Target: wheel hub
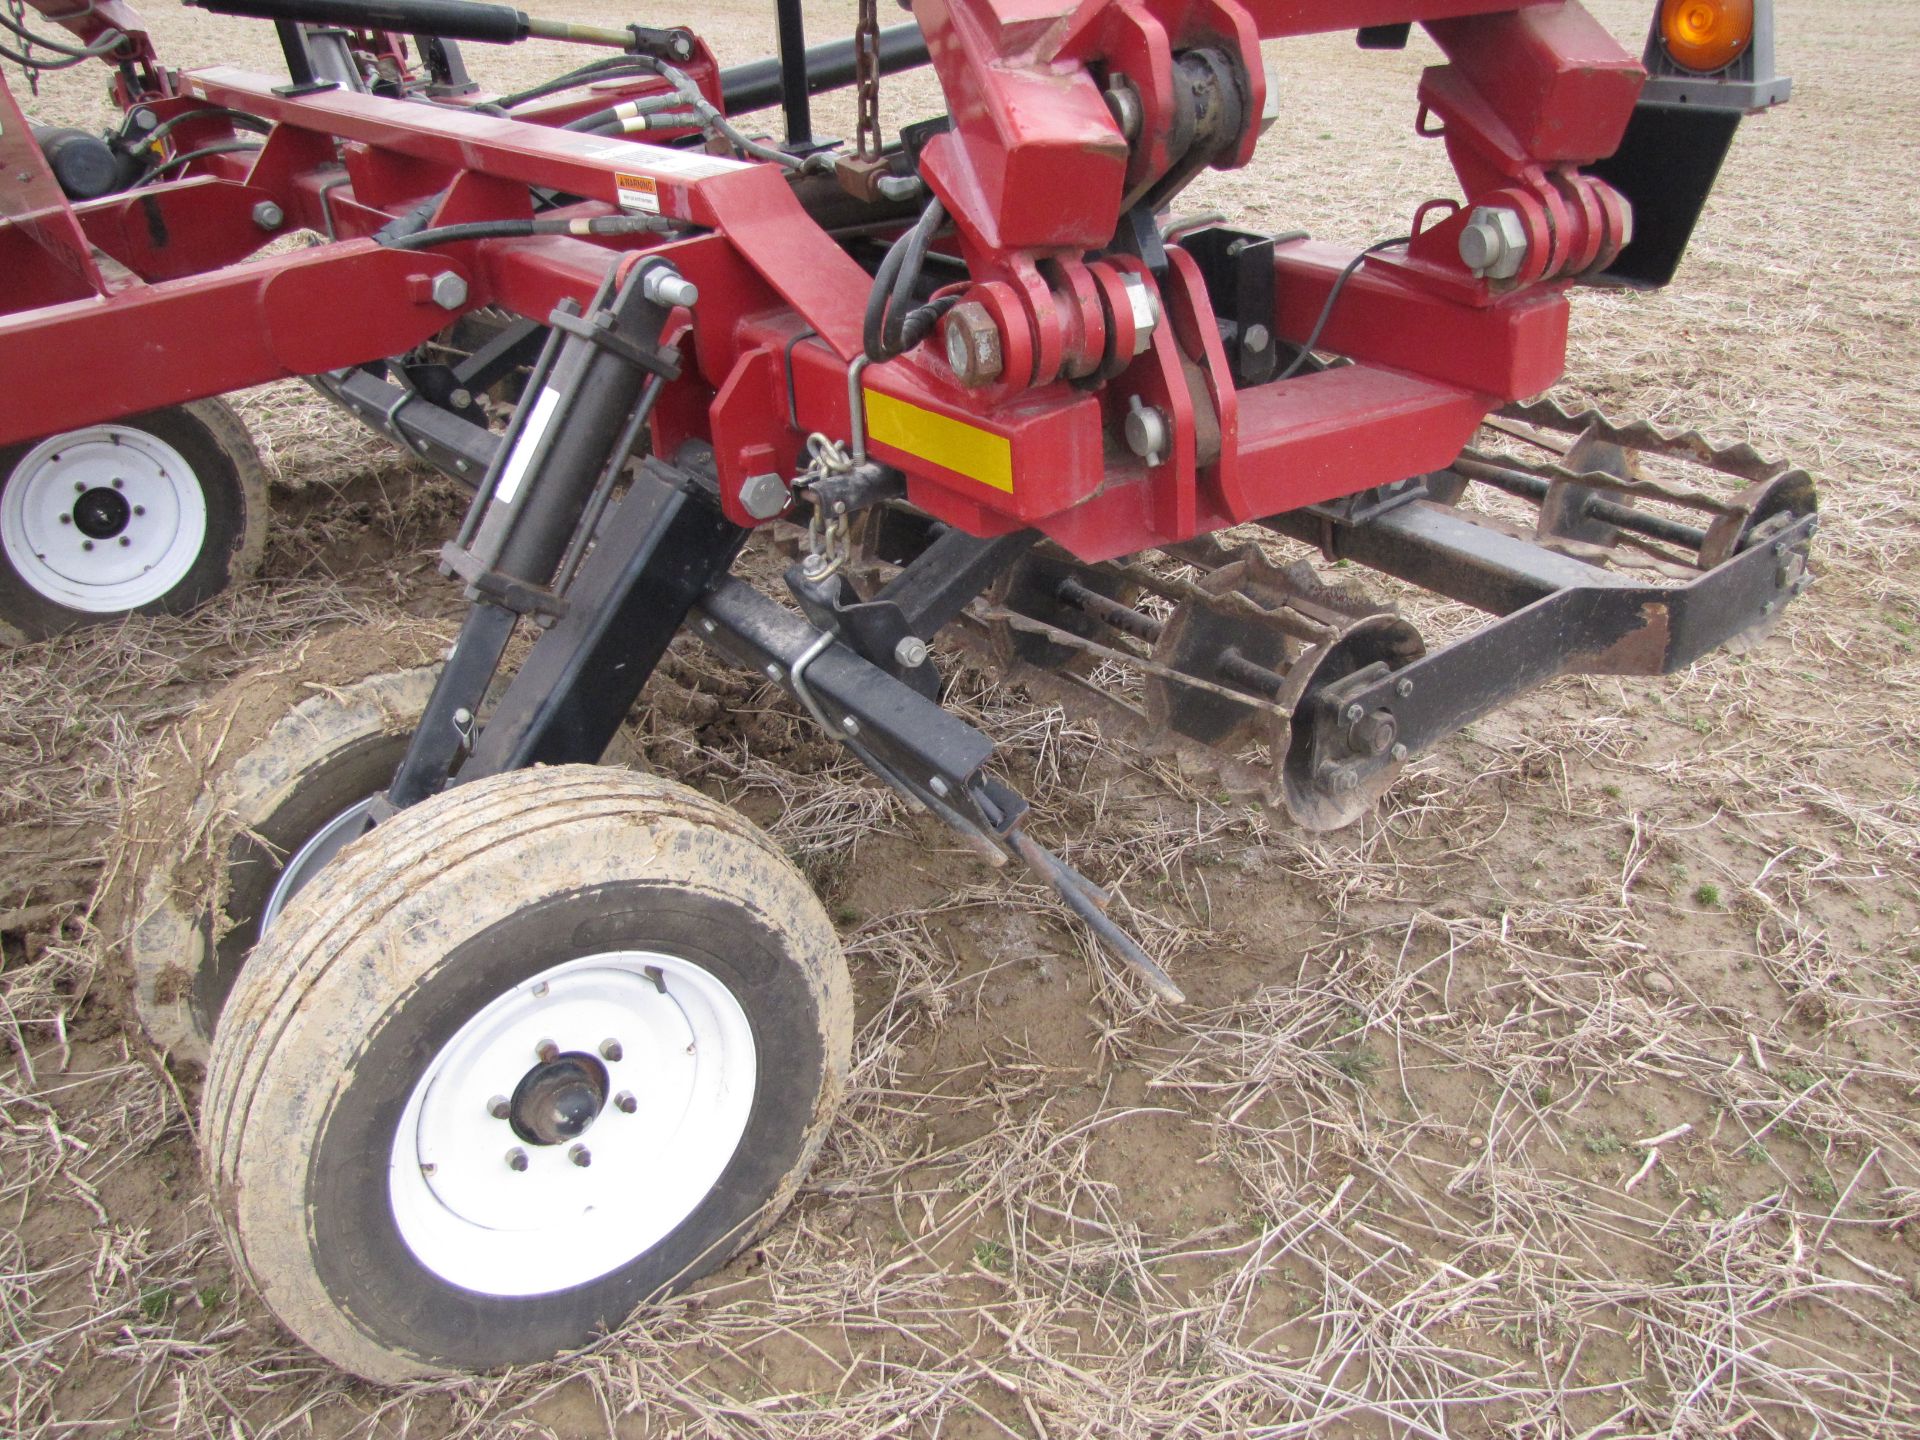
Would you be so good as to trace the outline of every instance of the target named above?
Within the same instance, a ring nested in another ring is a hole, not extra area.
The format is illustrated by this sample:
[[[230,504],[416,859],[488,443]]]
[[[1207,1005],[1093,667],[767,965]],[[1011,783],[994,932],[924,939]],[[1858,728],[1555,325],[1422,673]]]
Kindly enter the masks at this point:
[[[0,549],[14,572],[39,595],[69,609],[101,615],[134,609],[162,598],[190,574],[207,539],[207,502],[198,477],[180,452],[150,432],[130,426],[108,424],[51,437],[26,453],[7,478],[0,499]]]
[[[605,1105],[608,1092],[607,1069],[593,1056],[577,1052],[558,1056],[526,1071],[509,1102],[509,1122],[517,1135],[532,1145],[551,1146],[577,1139],[591,1127]]]
[[[95,487],[84,492],[76,502],[72,514],[74,524],[82,534],[96,541],[114,538],[127,528],[132,512],[132,506],[119,491],[102,487]]]
[[[418,1260],[451,1283],[494,1295],[540,1295],[587,1282],[624,1265],[667,1236],[701,1204],[740,1145],[753,1104],[758,1068],[752,1029],[739,1002],[720,979],[692,961],[654,952],[620,951],[581,957],[533,975],[473,1013],[424,1065],[396,1128],[389,1165],[389,1197],[398,1231]]]

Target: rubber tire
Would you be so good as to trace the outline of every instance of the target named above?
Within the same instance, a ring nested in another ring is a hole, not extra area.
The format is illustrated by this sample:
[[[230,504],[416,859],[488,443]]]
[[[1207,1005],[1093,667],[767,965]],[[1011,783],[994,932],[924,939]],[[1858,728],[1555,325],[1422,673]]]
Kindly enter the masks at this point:
[[[352,1373],[380,1383],[545,1359],[620,1324],[638,1306],[722,1265],[788,1203],[821,1146],[843,1089],[851,1052],[852,1002],[843,953],[825,912],[793,865],[744,817],[679,784],[614,768],[571,766],[515,772],[470,783],[409,809],[349,846],[286,910],[235,987],[216,1033],[203,1101],[202,1140],[219,1213],[238,1265],[279,1320],[312,1348]],[[571,957],[625,947],[678,953],[724,981],[746,1013],[761,1062],[746,1131],[717,1184],[673,1232],[624,1267],[569,1290],[519,1299],[484,1295],[447,1284],[412,1257],[392,1218],[386,1178],[395,1125],[422,1069],[471,1015],[517,982]]]
[[[110,423],[147,431],[174,448],[193,469],[207,504],[206,531],[200,552],[189,571],[163,596],[127,611],[91,612],[73,609],[47,597],[22,577],[0,547],[0,643],[15,644],[48,638],[84,626],[116,622],[129,614],[177,615],[189,612],[257,571],[264,551],[269,506],[267,477],[256,448],[242,420],[223,399],[207,399],[116,420]],[[0,449],[0,492],[4,490],[20,461],[42,440]]]
[[[314,834],[347,807],[387,788],[431,692],[439,667],[423,666],[328,687],[295,706],[249,749],[230,752],[223,729],[210,734],[219,769],[209,757],[194,756],[186,762],[210,767],[194,809],[194,833],[216,828],[213,853],[223,857],[216,868],[200,861],[198,848],[173,842],[152,847],[147,867],[135,882],[139,908],[127,942],[137,1012],[152,1043],[178,1060],[204,1063],[217,1016],[258,938],[260,915],[285,863]]]

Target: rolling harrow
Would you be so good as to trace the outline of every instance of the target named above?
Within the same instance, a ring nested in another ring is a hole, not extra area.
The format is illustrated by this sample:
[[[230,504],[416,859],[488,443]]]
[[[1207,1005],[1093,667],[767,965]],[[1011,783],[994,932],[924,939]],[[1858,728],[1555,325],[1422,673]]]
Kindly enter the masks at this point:
[[[1571,0],[917,0],[913,22],[885,30],[862,0],[852,40],[807,48],[795,0],[779,0],[780,57],[725,69],[688,29],[579,26],[467,0],[202,0],[205,9],[275,22],[289,77],[166,69],[121,0],[26,0],[67,42],[7,19],[25,63],[106,63],[123,120],[103,137],[33,129],[0,89],[0,603],[20,633],[197,604],[246,569],[262,524],[258,465],[219,393],[292,375],[473,490],[440,562],[469,604],[442,662],[389,672],[342,640],[322,690],[269,717],[246,685],[216,705],[136,844],[126,928],[141,1018],[164,1050],[205,1065],[200,1138],[233,1254],[276,1316],[332,1361],[379,1380],[549,1356],[727,1259],[791,1197],[830,1125],[849,1061],[852,998],[837,937],[798,873],[743,817],[683,786],[602,763],[671,642],[682,632],[789,693],[826,736],[993,863],[1027,865],[1154,994],[1177,1003],[1179,984],[1106,914],[1109,896],[1036,840],[1026,800],[994,774],[992,741],[942,706],[941,638],[1127,743],[1319,829],[1353,822],[1416,756],[1518,694],[1563,674],[1663,674],[1765,634],[1806,584],[1817,502],[1807,475],[1742,448],[1554,406],[1573,287],[1669,282],[1743,116],[1781,101],[1767,0],[1662,0],[1637,61]],[[1366,49],[1401,49],[1418,23],[1443,55],[1420,79],[1415,129],[1444,143],[1463,193],[1419,204],[1410,234],[1362,250],[1166,217],[1195,175],[1245,165],[1279,112],[1261,41],[1352,28]],[[481,91],[458,47],[532,36],[604,47],[606,56],[513,95]],[[1485,613],[1483,626],[1430,648],[1411,619],[1348,578],[1366,569]],[[949,112],[883,134],[881,77],[931,62]],[[860,96],[853,146],[814,136],[808,96],[844,84]],[[773,594],[734,573],[761,528],[789,562]],[[745,116],[778,104],[782,135],[757,134]]]

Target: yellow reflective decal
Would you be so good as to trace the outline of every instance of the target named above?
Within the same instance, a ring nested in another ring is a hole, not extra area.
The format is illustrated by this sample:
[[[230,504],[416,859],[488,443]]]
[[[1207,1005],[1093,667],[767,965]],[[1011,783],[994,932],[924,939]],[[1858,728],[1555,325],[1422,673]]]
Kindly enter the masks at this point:
[[[1011,448],[1008,439],[971,424],[944,416],[903,400],[864,389],[868,434],[874,440],[1011,494],[1012,490]]]

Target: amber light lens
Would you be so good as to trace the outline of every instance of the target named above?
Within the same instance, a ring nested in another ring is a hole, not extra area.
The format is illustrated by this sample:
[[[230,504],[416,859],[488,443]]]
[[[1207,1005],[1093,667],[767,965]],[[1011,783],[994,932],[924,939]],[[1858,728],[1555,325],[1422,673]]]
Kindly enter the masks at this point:
[[[1667,53],[1681,66],[1697,73],[1714,73],[1727,67],[1743,53],[1752,39],[1754,24],[1753,0],[1664,0],[1659,24]]]

